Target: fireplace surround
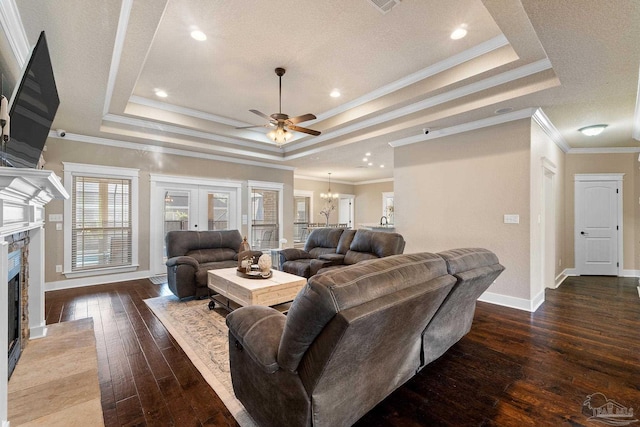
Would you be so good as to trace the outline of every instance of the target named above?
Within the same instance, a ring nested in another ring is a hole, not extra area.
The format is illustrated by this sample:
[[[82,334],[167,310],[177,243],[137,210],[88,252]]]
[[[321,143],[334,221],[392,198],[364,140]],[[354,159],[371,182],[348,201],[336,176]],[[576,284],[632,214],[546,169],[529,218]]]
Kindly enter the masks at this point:
[[[45,205],[53,199],[65,199],[69,197],[59,178],[52,171],[2,167],[0,167],[0,278],[8,282],[10,270],[9,254],[20,248],[21,254],[20,281],[23,285],[21,324],[21,348],[28,344],[28,340],[46,337],[46,326],[44,314],[44,231]],[[7,417],[8,353],[9,321],[9,293],[6,289],[0,293],[0,426],[5,427],[9,425]]]

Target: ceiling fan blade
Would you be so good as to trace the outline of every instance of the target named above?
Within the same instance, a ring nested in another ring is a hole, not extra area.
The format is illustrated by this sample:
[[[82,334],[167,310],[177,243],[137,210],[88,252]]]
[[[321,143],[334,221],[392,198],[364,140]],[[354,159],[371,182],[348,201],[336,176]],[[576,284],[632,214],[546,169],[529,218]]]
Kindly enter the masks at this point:
[[[265,114],[257,110],[251,109],[249,111],[269,121],[272,121],[272,118]]]
[[[235,129],[248,129],[255,128],[266,127],[269,125],[255,125],[253,126],[235,127]]]
[[[315,136],[317,136],[321,134],[321,132],[319,131],[314,130],[306,128],[293,125],[288,125],[288,128],[291,130],[308,134]]]
[[[317,118],[314,114],[309,113],[302,115],[298,116],[289,118],[288,121],[289,123],[294,125],[302,122],[312,120]]]

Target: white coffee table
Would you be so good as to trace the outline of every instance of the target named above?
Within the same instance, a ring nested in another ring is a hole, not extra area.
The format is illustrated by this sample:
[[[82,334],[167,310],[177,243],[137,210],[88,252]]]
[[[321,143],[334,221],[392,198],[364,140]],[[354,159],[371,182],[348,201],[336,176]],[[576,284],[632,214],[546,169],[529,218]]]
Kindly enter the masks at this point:
[[[208,270],[208,288],[218,294],[211,297],[209,308],[214,309],[216,302],[228,309],[233,310],[230,301],[240,306],[260,305],[265,306],[277,306],[292,301],[300,289],[306,284],[307,278],[272,269],[272,276],[267,279],[252,279],[240,276],[235,268]],[[220,296],[227,300],[225,305]],[[287,307],[280,311],[286,311]]]

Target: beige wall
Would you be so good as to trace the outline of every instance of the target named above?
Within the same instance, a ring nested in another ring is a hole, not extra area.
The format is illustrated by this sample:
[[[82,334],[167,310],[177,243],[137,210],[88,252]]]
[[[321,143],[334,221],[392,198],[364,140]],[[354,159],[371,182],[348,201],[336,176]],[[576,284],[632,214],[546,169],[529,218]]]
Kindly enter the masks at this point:
[[[324,181],[320,181],[297,178],[294,178],[294,190],[313,191],[313,204],[310,222],[314,222],[322,224],[326,223],[326,217],[319,212],[326,206],[326,201],[321,198],[319,194],[328,192],[329,185],[328,180]],[[332,179],[331,186],[332,193],[336,193],[344,195],[347,194],[354,195],[354,186],[350,184],[335,183]],[[339,204],[337,201],[332,204],[336,207],[331,213],[329,219],[329,223],[338,223],[339,213]],[[285,207],[285,209],[294,210],[289,207]],[[356,206],[356,216],[357,214],[357,204]]]
[[[361,224],[379,224],[382,214],[382,192],[394,192],[394,182],[390,181],[377,183],[356,185],[355,190],[356,201],[355,202],[355,224],[356,228]]]
[[[247,180],[276,182],[284,184],[284,236],[289,242],[293,242],[293,229],[291,225],[293,221],[293,211],[289,208],[293,203],[293,171],[232,163],[157,153],[147,151],[120,148],[103,145],[87,144],[64,139],[48,139],[47,150],[44,155],[47,162],[45,168],[54,171],[58,176],[63,177],[62,161],[69,162],[123,167],[140,169],[139,182],[139,272],[150,269],[149,256],[149,230],[150,173],[189,177],[196,177],[223,180],[243,181],[242,192],[242,214],[248,214]],[[66,280],[63,275],[55,272],[55,264],[63,264],[63,231],[55,231],[55,223],[47,223],[45,227],[46,250],[45,261],[45,282]],[[63,202],[55,200],[46,205],[46,214],[63,214]],[[244,224],[240,230],[243,235],[248,231]],[[103,282],[110,281],[107,275]]]
[[[398,148],[394,152],[394,191],[397,229],[407,240],[406,253],[422,251],[435,252],[458,247],[484,247],[495,252],[506,269],[488,291],[517,298],[530,300],[530,139],[531,129],[530,120],[526,119]],[[503,214],[519,214],[520,224],[503,224]]]
[[[565,249],[564,262],[567,268],[575,268],[574,235],[574,174],[600,173],[624,173],[623,188],[623,270],[640,270],[640,227],[637,223],[637,218],[640,218],[640,174],[638,170],[638,153],[622,153],[620,154],[568,154],[566,162],[565,185],[565,230],[564,235]]]

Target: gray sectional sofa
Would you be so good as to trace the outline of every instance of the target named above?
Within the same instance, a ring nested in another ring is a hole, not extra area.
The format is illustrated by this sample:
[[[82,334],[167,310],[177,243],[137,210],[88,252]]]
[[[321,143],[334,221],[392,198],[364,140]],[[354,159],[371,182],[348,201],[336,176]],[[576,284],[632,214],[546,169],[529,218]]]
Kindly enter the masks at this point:
[[[213,269],[236,267],[238,262],[238,250],[243,240],[239,230],[226,230],[222,231],[171,231],[166,234],[165,239],[168,260],[166,261],[168,280],[168,287],[179,298],[195,297],[199,298],[208,296],[207,278],[207,271]],[[258,257],[263,253],[260,251],[253,251],[254,257]]]
[[[304,250],[290,248],[280,251],[279,270],[303,277],[308,278],[320,272],[352,265],[364,260],[380,258],[393,255],[402,254],[405,246],[404,238],[400,234],[365,230],[355,230],[340,228],[319,228],[313,230],[309,235],[305,244]]]
[[[469,331],[477,299],[504,269],[494,253],[484,249],[458,249],[437,254],[424,253],[399,255],[364,261],[342,268],[330,269],[312,276],[293,302],[287,316],[271,308],[259,306],[243,307],[229,314],[226,319],[229,330],[230,368],[235,394],[259,426],[349,426],[429,363],[442,354]]]

